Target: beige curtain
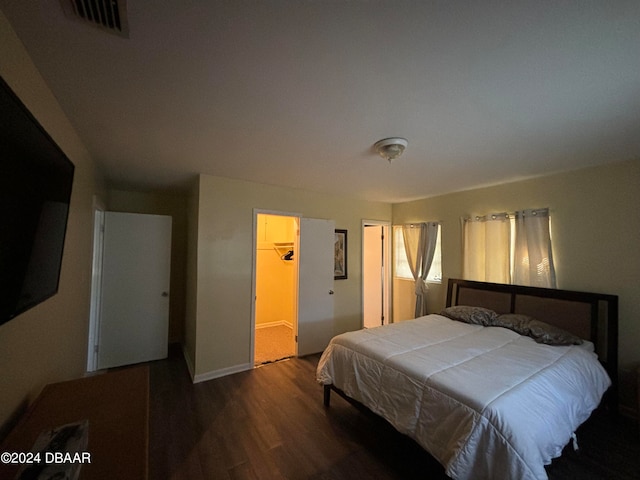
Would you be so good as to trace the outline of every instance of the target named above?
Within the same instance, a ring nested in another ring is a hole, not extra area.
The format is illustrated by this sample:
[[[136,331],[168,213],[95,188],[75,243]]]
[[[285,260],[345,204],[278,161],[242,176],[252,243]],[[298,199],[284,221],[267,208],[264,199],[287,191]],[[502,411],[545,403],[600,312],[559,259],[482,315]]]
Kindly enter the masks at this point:
[[[549,209],[539,209],[535,210],[526,210],[515,212],[515,242],[513,278],[514,284],[551,288],[556,288],[556,282],[551,245]]]
[[[511,232],[509,215],[503,212],[479,217],[463,219],[463,279],[500,283],[511,283],[510,266],[510,242]]]
[[[422,316],[427,314],[427,308],[426,295],[428,289],[426,279],[434,257],[436,246],[438,227],[438,223],[430,222],[431,223],[407,224],[402,227],[405,250],[407,257],[408,263],[415,281],[415,293],[416,297],[415,314],[415,318]]]

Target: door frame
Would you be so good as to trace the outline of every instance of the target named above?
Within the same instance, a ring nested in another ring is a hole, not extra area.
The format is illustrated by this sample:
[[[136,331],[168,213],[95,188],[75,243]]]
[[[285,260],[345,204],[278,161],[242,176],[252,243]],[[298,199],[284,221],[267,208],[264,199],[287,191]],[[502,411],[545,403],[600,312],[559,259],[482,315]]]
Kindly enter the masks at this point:
[[[100,325],[100,321],[102,290],[102,273],[104,242],[104,230],[105,214],[106,208],[100,199],[94,195],[92,204],[93,208],[94,227],[93,234],[93,248],[92,271],[89,325],[87,355],[87,372],[93,372],[97,369],[98,361],[98,352]]]
[[[256,208],[253,208],[253,215],[252,238],[252,267],[251,304],[250,335],[250,365],[254,368],[255,358],[255,343],[256,321],[256,286],[257,264],[257,254],[258,240],[257,236],[258,220],[258,215],[271,215],[293,217],[297,219],[299,229],[302,214],[295,212],[289,212]],[[299,250],[298,245],[299,235],[295,235],[295,240],[294,249],[297,253]],[[296,320],[296,330],[295,334],[297,334],[297,311],[295,312]],[[297,342],[295,342],[296,356],[298,346]],[[298,295],[296,290],[296,296]]]
[[[383,246],[383,262],[384,272],[386,279],[383,283],[384,290],[383,297],[387,299],[386,306],[386,313],[385,324],[393,323],[393,309],[391,304],[392,300],[391,263],[392,227],[391,221],[381,220],[373,220],[363,219],[361,236],[362,240],[361,251],[361,306],[362,315],[361,320],[361,325],[364,329],[365,319],[365,310],[364,306],[365,298],[364,270],[365,240],[365,231],[366,226],[382,226],[384,235],[388,240]]]

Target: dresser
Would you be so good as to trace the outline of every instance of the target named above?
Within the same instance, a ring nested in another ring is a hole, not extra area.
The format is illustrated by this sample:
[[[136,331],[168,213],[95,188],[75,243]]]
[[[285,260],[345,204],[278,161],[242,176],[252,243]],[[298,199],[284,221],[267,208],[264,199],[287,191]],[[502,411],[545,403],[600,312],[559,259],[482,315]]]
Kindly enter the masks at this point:
[[[136,480],[148,478],[149,393],[149,375],[147,366],[125,368],[70,381],[47,385],[2,444],[0,452],[29,452],[40,433],[59,426],[88,419],[88,442],[87,451],[90,456],[90,463],[83,463],[80,472],[80,479],[99,480],[103,479]],[[0,464],[0,478],[13,479],[21,466]]]

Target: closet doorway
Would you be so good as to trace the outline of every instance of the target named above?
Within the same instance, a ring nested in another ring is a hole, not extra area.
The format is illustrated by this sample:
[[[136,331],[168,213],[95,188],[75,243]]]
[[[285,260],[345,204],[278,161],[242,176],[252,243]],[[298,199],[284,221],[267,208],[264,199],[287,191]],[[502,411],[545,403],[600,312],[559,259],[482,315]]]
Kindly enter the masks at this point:
[[[363,225],[362,245],[363,259],[362,287],[363,295],[363,328],[371,328],[390,323],[390,277],[391,273],[390,264],[390,245],[391,239],[389,222],[364,220]]]
[[[298,306],[298,244],[299,217],[282,214],[258,213],[256,217],[255,286],[255,315],[254,366],[278,361],[296,355],[296,341]]]

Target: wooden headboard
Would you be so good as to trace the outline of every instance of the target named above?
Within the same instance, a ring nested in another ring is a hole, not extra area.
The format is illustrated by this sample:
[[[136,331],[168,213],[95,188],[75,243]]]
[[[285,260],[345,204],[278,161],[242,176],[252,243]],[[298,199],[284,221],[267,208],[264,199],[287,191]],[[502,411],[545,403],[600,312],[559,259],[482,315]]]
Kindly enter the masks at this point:
[[[528,315],[561,328],[592,342],[599,359],[609,374],[613,384],[609,391],[611,405],[617,406],[618,346],[618,297],[613,295],[513,285],[490,283],[456,279],[449,279],[448,284],[446,306],[462,305],[481,306],[495,311],[500,314],[505,313],[518,313]]]

